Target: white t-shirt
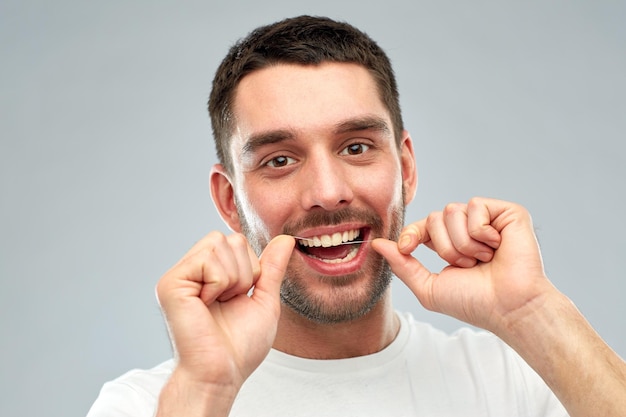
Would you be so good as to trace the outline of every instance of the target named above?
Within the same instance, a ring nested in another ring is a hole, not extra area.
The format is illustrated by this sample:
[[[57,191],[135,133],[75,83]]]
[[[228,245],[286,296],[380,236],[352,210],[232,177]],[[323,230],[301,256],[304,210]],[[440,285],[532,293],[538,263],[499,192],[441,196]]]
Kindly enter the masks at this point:
[[[315,360],[299,358],[272,349],[266,359],[244,384],[231,410],[231,416],[279,417],[312,416],[365,416],[388,417],[392,416],[535,417],[562,417],[568,414],[538,375],[511,349],[491,333],[463,329],[449,336],[427,324],[415,321],[410,314],[399,314],[401,325],[397,338],[387,347],[378,353],[355,358],[336,360]],[[150,370],[133,370],[104,385],[98,397],[87,417],[152,417],[162,388],[176,364],[171,359]]]

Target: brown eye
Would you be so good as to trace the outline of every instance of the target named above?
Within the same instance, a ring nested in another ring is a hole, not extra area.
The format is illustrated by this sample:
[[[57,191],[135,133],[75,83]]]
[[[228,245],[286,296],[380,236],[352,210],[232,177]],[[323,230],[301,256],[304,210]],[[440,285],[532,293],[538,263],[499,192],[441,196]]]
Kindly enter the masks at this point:
[[[294,158],[290,158],[285,156],[278,156],[268,161],[266,165],[271,167],[274,168],[278,168],[286,166],[291,164],[295,162]]]
[[[361,143],[355,143],[348,146],[342,150],[341,154],[344,155],[356,155],[361,154],[365,152],[369,149],[369,146]]]

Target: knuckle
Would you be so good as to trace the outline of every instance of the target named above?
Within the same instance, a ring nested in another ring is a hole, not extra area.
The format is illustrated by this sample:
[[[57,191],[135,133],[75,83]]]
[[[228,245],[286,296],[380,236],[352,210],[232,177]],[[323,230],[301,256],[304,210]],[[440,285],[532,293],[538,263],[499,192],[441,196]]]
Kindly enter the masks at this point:
[[[205,246],[200,249],[194,257],[190,259],[190,262],[198,263],[200,268],[205,268],[210,265],[210,261],[212,258],[215,252],[214,246]]]
[[[479,206],[484,205],[485,201],[482,197],[473,197],[469,199],[468,203],[468,207],[473,208],[475,208]]]
[[[207,235],[210,240],[214,241],[216,240],[220,240],[224,238],[224,234],[222,232],[215,230],[213,231],[212,231]]]
[[[445,260],[449,262],[453,262],[462,257],[462,255],[455,249],[451,247],[444,247],[446,248],[441,248],[439,251],[439,255]]]
[[[221,295],[225,293],[231,287],[231,283],[228,277],[221,274],[212,274],[206,277],[202,286],[202,292],[214,295],[210,298],[216,298]]]
[[[215,275],[215,274],[210,277],[210,282],[212,286],[215,290],[216,292],[221,293],[227,290],[231,285],[230,279],[226,276],[220,275]]]
[[[227,242],[227,238],[225,234],[219,231],[211,231],[207,236],[206,244],[202,246],[203,249],[212,248],[223,245]]]
[[[463,212],[465,208],[465,204],[459,203],[453,202],[455,203],[450,203],[445,206],[444,209],[444,215],[451,215],[459,212]]]
[[[235,234],[230,235],[227,239],[231,246],[236,249],[246,249],[248,245],[248,243],[247,239],[243,234],[239,233],[235,233]]]
[[[474,248],[473,243],[471,240],[467,239],[463,239],[461,240],[455,244],[457,251],[461,253],[462,254],[470,254]]]
[[[438,223],[442,216],[442,212],[433,212],[428,215],[426,222],[427,227],[431,227]]]
[[[470,237],[475,239],[480,237],[484,229],[485,228],[481,225],[469,225],[468,228],[468,233]]]
[[[526,218],[530,218],[531,216],[529,211],[525,207],[518,204],[514,204],[515,209],[524,217]]]

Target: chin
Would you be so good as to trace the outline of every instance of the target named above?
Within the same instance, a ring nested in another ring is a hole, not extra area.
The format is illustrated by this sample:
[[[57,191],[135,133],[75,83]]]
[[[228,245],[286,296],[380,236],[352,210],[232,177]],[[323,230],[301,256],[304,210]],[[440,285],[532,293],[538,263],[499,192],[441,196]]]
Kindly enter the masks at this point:
[[[314,322],[324,324],[335,324],[348,322],[361,318],[371,311],[381,300],[390,286],[392,274],[390,269],[381,256],[376,263],[351,274],[328,276],[308,273],[305,278],[298,271],[289,272],[281,287],[281,300],[284,305],[300,315]]]

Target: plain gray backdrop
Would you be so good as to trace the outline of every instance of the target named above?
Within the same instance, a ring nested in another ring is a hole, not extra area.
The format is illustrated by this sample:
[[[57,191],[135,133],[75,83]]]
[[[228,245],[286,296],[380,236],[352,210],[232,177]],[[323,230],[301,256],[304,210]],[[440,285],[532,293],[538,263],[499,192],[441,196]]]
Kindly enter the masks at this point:
[[[55,1],[3,0],[0,6],[0,138],[1,201],[0,210],[0,324],[0,416],[84,416],[103,383],[134,367],[150,367],[170,357],[170,346],[154,294],[155,282],[200,238],[213,229],[225,230],[209,198],[208,175],[215,160],[206,103],[214,70],[230,45],[256,26],[298,14],[326,15],[353,23],[370,34],[388,52],[396,68],[406,125],[413,135],[420,177],[417,197],[408,210],[408,220],[415,221],[453,201],[465,201],[475,194],[521,202],[532,212],[549,278],[576,303],[602,336],[622,356],[626,355],[624,262],[626,249],[624,133],[626,129],[626,10],[625,1],[344,1],[317,0],[299,4],[293,1]],[[396,306],[451,332],[462,324],[424,311],[401,283],[393,283]],[[435,270],[443,265],[425,250],[415,253]]]

